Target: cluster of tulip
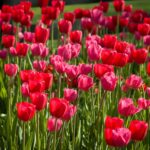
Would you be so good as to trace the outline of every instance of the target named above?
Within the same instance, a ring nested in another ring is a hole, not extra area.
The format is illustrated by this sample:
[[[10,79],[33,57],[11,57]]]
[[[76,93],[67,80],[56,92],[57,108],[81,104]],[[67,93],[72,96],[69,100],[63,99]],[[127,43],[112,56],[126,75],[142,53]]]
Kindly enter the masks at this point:
[[[37,150],[54,148],[54,150],[58,149],[106,149],[107,145],[111,147],[122,147],[127,146],[128,149],[138,146],[148,149],[150,148],[149,141],[150,135],[148,125],[150,122],[149,110],[150,106],[150,87],[148,80],[150,73],[150,60],[149,56],[150,36],[150,18],[147,12],[140,10],[132,10],[132,5],[126,5],[124,0],[114,0],[113,4],[118,16],[106,16],[109,8],[109,3],[101,1],[98,5],[90,9],[84,9],[78,8],[71,12],[67,12],[63,13],[65,4],[64,0],[52,0],[51,6],[47,6],[41,8],[41,17],[36,26],[34,31],[30,31],[34,15],[30,2],[22,2],[14,6],[3,5],[0,15],[1,39],[0,62],[1,74],[4,80],[0,79],[2,84],[0,98],[4,99],[8,102],[2,103],[7,108],[0,114],[0,129],[5,130],[2,134],[0,145],[5,149],[37,149]],[[54,39],[54,27],[57,22],[58,28],[58,40]],[[146,146],[137,143],[137,141],[147,140]],[[73,30],[74,23],[78,24],[78,29]],[[6,88],[7,90],[6,97],[4,95]],[[132,100],[138,99],[137,102]],[[119,118],[121,115],[124,119]]]

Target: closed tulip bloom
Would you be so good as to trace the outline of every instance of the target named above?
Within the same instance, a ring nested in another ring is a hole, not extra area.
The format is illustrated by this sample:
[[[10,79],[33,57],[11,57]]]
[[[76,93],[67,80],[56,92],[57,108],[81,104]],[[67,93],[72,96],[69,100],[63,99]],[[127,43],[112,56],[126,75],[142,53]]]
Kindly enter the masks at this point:
[[[81,19],[83,15],[83,10],[81,8],[77,8],[74,10],[75,18],[77,19]]]
[[[150,44],[150,35],[147,35],[143,37],[143,41],[145,46],[149,46]]]
[[[107,13],[109,8],[109,3],[107,2],[102,2],[101,0],[100,5],[100,7],[102,7],[103,12]]]
[[[106,142],[109,146],[118,147],[122,147],[127,146],[130,141],[131,137],[131,133],[129,129],[125,128],[121,128],[113,129],[106,128],[104,131],[104,135]]]
[[[78,95],[77,90],[66,88],[64,90],[64,98],[69,101],[71,102],[76,100]]]
[[[21,70],[20,73],[20,77],[22,82],[28,82],[29,80],[30,78],[31,80],[31,76],[33,78],[36,72],[33,70]]]
[[[143,98],[139,98],[138,101],[138,107],[142,109],[148,109],[150,106],[150,100],[148,100]]]
[[[42,71],[43,72],[46,68],[46,66],[47,62],[43,60],[38,60],[40,61],[36,60],[33,62],[33,68],[38,71]]]
[[[138,24],[138,32],[143,36],[148,35],[150,32],[150,25],[145,23],[141,24]]]
[[[150,96],[150,87],[148,87],[146,88],[146,92],[147,94],[149,98]]]
[[[137,141],[142,141],[145,137],[147,133],[148,129],[148,123],[147,123],[144,121],[137,120],[133,120],[130,122],[129,129],[131,132],[131,139]]]
[[[71,32],[72,28],[72,23],[71,22],[67,20],[61,19],[58,23],[59,30],[61,33],[68,34]]]
[[[31,45],[31,51],[33,56],[41,56],[43,52],[45,47],[44,44],[40,43],[35,43]]]
[[[148,75],[149,77],[150,75],[150,62],[148,62],[146,70]]]
[[[94,26],[94,24],[91,19],[92,18],[82,18],[81,21],[81,26],[83,30],[88,30],[86,31],[91,32]]]
[[[5,49],[1,50],[0,51],[0,58],[2,59],[6,59],[7,55],[7,50]]]
[[[4,70],[7,75],[11,77],[16,76],[18,69],[18,65],[16,64],[5,64],[4,66]]]
[[[144,19],[144,23],[150,24],[150,18],[149,17],[145,17]]]
[[[116,77],[114,72],[110,71],[112,72],[108,72],[103,75],[100,80],[101,80],[101,84],[104,90],[109,91],[113,91],[115,88],[116,87],[118,78]]]
[[[21,102],[17,103],[16,107],[17,105],[17,114],[19,119],[25,122],[26,122],[30,120],[34,117],[36,111],[35,107],[36,106],[32,104],[27,102]]]
[[[125,53],[125,52],[128,47],[128,43],[124,41],[119,41],[117,40],[115,44],[114,49],[119,53]]]
[[[31,93],[30,95],[30,99],[32,103],[36,106],[36,110],[40,111],[41,110],[45,108],[48,100],[47,95],[48,94],[44,93],[37,92],[35,93]]]
[[[80,71],[78,66],[72,65],[66,65],[65,72],[67,75],[69,79],[74,79],[79,75],[79,71]]]
[[[142,78],[141,77],[134,74],[131,75],[126,79],[125,84],[128,88],[133,89],[137,89],[141,87],[143,82]]]
[[[125,2],[124,0],[114,0],[113,3],[114,7],[116,11],[116,12],[120,12],[124,10]]]
[[[101,46],[97,44],[90,44],[92,45],[88,46],[87,51],[89,60],[93,61],[97,61],[101,58],[101,54],[102,50]]]
[[[111,72],[114,72],[114,67],[110,65],[102,64],[95,64],[94,67],[94,71],[95,75],[98,79],[102,79],[101,78],[105,73],[113,71]]]
[[[93,82],[93,78],[86,75],[80,75],[78,78],[78,87],[80,90],[87,91],[91,88],[93,87],[94,83]]]
[[[79,64],[80,72],[80,74],[84,74],[87,75],[92,72],[92,64]]]
[[[52,0],[51,3],[52,6],[58,8],[59,8],[60,12],[63,12],[65,4],[65,1],[61,0],[62,1],[58,0]]]
[[[123,119],[117,117],[113,117],[107,116],[105,120],[105,128],[107,128],[114,129],[123,127],[124,122]]]
[[[122,98],[119,100],[118,109],[119,114],[120,114],[126,117],[131,116],[141,111],[141,108],[139,108],[135,107],[133,102],[131,98]]]
[[[73,105],[69,105],[67,108],[67,109],[63,115],[62,118],[63,120],[68,121],[74,116],[77,110],[77,107]]]
[[[5,48],[9,48],[13,46],[14,46],[15,42],[15,37],[12,35],[3,35],[2,38],[2,44],[3,44]]]
[[[91,10],[91,17],[92,21],[96,24],[99,24],[99,22],[102,17],[103,13],[100,9],[95,8]]]
[[[35,33],[29,32],[24,32],[24,39],[26,42],[30,42],[31,43],[35,41]]]
[[[73,25],[75,21],[75,17],[74,13],[70,12],[65,12],[64,15],[64,19],[70,21],[72,24]]]
[[[49,108],[51,115],[57,118],[61,118],[64,114],[67,109],[68,105],[68,103],[64,100],[62,100],[58,98],[52,98],[50,99]]]
[[[25,13],[22,17],[21,21],[21,25],[26,27],[30,27],[31,25],[31,19],[30,15],[26,14]]]
[[[49,29],[38,26],[36,26],[35,31],[35,41],[39,43],[46,43],[47,39],[48,41],[49,35]]]
[[[131,22],[130,21],[128,25],[128,29],[131,33],[135,33],[137,30],[137,23]]]
[[[24,82],[21,86],[21,92],[24,97],[29,97],[30,93],[29,88],[29,84],[26,82]]]
[[[125,5],[124,7],[124,11],[128,12],[132,12],[132,4],[128,4],[130,5]]]
[[[3,23],[1,27],[2,33],[5,34],[12,34],[14,29],[12,25],[8,23]]]
[[[55,61],[54,66],[55,70],[59,73],[61,74],[65,73],[66,65],[66,63],[65,62]]]
[[[73,43],[81,43],[82,37],[82,31],[78,30],[77,30],[70,32],[70,41]]]
[[[108,48],[112,48],[113,49],[117,40],[117,39],[116,35],[111,35],[105,34],[103,40],[104,47]]]
[[[47,128],[49,132],[59,131],[61,128],[63,124],[63,121],[60,119],[54,117],[50,117],[47,122]]]

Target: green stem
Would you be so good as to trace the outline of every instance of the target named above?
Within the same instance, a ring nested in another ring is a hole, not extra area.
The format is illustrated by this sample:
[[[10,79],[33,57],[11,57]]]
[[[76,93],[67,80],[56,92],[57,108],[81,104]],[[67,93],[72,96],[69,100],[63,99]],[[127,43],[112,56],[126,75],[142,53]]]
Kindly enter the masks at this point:
[[[36,134],[37,146],[37,150],[40,150],[40,137],[39,124],[39,113],[37,111],[37,119],[36,117],[37,121],[36,119],[37,123],[37,130]]]
[[[50,150],[50,142],[51,138],[50,137],[50,133],[48,133],[48,137],[47,146],[47,150]]]
[[[55,126],[54,137],[53,150],[56,150],[56,133],[57,133],[56,129],[57,123],[57,118],[55,121]]]
[[[53,23],[52,21],[51,28],[51,49],[52,53],[54,53],[53,49],[54,51],[53,44],[53,38],[54,30]]]
[[[27,56],[29,64],[30,64],[31,69],[33,69],[32,63],[29,55],[29,51],[27,55]]]
[[[23,121],[23,150],[26,150],[25,145],[25,123]]]

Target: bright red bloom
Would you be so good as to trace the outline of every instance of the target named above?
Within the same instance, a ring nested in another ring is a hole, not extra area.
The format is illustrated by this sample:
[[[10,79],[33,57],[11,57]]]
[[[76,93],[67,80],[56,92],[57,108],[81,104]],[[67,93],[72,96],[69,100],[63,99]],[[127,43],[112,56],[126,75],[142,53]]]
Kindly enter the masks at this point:
[[[113,49],[115,45],[116,40],[117,42],[117,37],[118,36],[114,35],[105,34],[103,40],[104,47],[108,48],[112,48]]]
[[[78,30],[77,30],[70,32],[70,41],[74,43],[81,43],[82,37],[82,31]]]
[[[114,49],[119,53],[125,53],[126,50],[128,46],[128,43],[123,41],[119,41],[117,40],[115,44]]]
[[[150,62],[148,62],[146,70],[148,75],[149,77],[150,75]]]
[[[60,12],[63,12],[65,4],[66,3],[62,0],[61,1],[59,0],[52,0],[51,3],[52,6],[58,8],[59,8]]]
[[[24,10],[19,8],[14,8],[12,12],[12,18],[16,23],[21,22],[22,17],[24,14]]]
[[[11,14],[9,13],[1,13],[1,17],[3,21],[8,22],[11,20]]]
[[[24,14],[22,17],[21,21],[21,25],[28,27],[32,26],[31,25],[31,19],[30,15],[28,15]]]
[[[148,35],[150,32],[150,25],[145,23],[141,24],[138,24],[138,32],[143,36]]]
[[[78,8],[74,10],[75,18],[77,19],[81,19],[83,14],[83,10],[80,8]]]
[[[123,29],[123,27],[127,27],[129,22],[129,18],[120,17],[119,22],[120,25]]]
[[[94,67],[94,72],[96,76],[96,77],[100,79],[105,73],[109,72],[114,71],[114,67],[110,65],[102,64],[95,64]]]
[[[36,42],[41,43],[46,43],[47,39],[48,41],[49,35],[49,29],[40,27],[41,26],[37,26],[35,29],[35,38]]]
[[[150,26],[150,17],[145,17],[144,19],[144,23],[149,24]]]
[[[128,12],[132,12],[132,5],[130,3],[129,5],[125,5],[124,10],[124,11]]]
[[[75,21],[75,17],[74,13],[70,12],[65,12],[64,15],[64,19],[70,21],[73,25]]]
[[[41,110],[45,108],[48,100],[47,99],[47,94],[38,92],[34,93],[31,93],[30,95],[30,99],[32,103],[36,106],[36,110],[40,111]]]
[[[36,72],[33,70],[21,70],[20,73],[20,77],[22,82],[28,82],[30,78],[34,77],[34,76]]]
[[[3,23],[2,26],[2,33],[5,34],[12,34],[14,29],[12,25],[8,23]]]
[[[68,102],[66,100],[62,100],[58,98],[51,98],[50,101],[49,108],[51,115],[57,118],[61,118],[64,114],[67,109],[68,105]]]
[[[109,8],[109,3],[107,2],[102,2],[101,0],[100,5],[101,9],[102,7],[103,12],[107,13],[107,12]]]
[[[81,26],[83,30],[88,30],[88,32],[91,32],[94,26],[94,24],[91,19],[92,18],[82,18],[81,21]]]
[[[18,70],[18,65],[16,64],[5,64],[4,66],[4,70],[7,75],[11,77],[16,75]]]
[[[131,134],[131,139],[137,141],[142,141],[145,137],[147,133],[148,129],[148,123],[144,122],[145,121],[136,120],[132,120],[130,123],[129,130],[130,128]]]
[[[112,129],[106,128],[104,131],[104,136],[107,144],[114,147],[121,147],[125,146],[129,143],[131,138],[131,134],[130,130],[126,128],[122,128]]]
[[[61,19],[58,23],[59,31],[62,33],[67,34],[71,32],[72,28],[72,23],[71,22],[67,20]]]
[[[89,9],[86,9],[82,11],[82,17],[90,18],[91,17],[91,13]]]
[[[9,48],[13,46],[14,46],[15,42],[15,37],[12,35],[3,35],[2,38],[2,44],[3,44],[5,48]]]
[[[21,103],[17,103],[17,110],[18,118],[21,120],[26,122],[27,121],[31,120],[34,116],[36,111],[35,107],[36,106],[32,104],[27,102],[19,102]]]
[[[138,64],[143,64],[146,60],[148,55],[148,51],[144,48],[140,48],[142,49],[137,49],[132,51],[132,57],[134,61]]]
[[[114,0],[113,4],[116,11],[116,12],[120,12],[124,10],[125,2],[124,0]]]
[[[105,128],[107,128],[114,129],[123,127],[124,121],[123,119],[117,117],[113,117],[107,116],[105,120]]]

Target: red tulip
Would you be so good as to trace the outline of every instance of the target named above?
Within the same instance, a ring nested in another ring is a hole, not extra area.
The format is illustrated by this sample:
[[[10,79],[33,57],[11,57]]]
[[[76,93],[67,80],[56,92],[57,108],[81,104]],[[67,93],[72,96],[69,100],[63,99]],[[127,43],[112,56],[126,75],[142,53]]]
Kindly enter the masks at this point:
[[[1,27],[3,35],[4,34],[9,34],[13,33],[14,28],[13,27],[11,24],[7,23],[3,23]]]
[[[122,28],[127,27],[129,22],[129,18],[120,17],[119,20],[119,24]]]
[[[114,67],[110,65],[102,64],[95,64],[94,67],[94,72],[96,77],[100,79],[101,79],[101,78],[105,73],[113,71],[111,72],[114,72]]]
[[[113,117],[107,116],[105,120],[105,128],[115,129],[123,127],[124,122],[123,119],[117,117]]]
[[[34,93],[31,93],[30,95],[30,99],[32,103],[36,106],[36,110],[40,111],[41,110],[45,108],[47,103],[47,94],[38,92]]]
[[[21,87],[21,92],[24,97],[29,97],[30,96],[29,85],[27,82],[24,82]]]
[[[63,19],[58,22],[59,30],[61,33],[67,34],[71,32],[72,28],[72,23],[69,21]]]
[[[134,61],[138,64],[143,64],[146,60],[148,55],[148,51],[144,48],[140,48],[142,49],[137,49],[132,51],[132,57]]]
[[[51,115],[57,118],[61,118],[64,114],[67,109],[68,105],[68,101],[67,103],[66,100],[62,100],[58,98],[51,98],[50,101],[49,107]]]
[[[105,34],[103,40],[104,47],[108,48],[112,48],[113,49],[117,40],[117,39],[116,35],[111,35]]]
[[[117,52],[121,53],[125,53],[125,52],[128,47],[128,43],[123,41],[116,41],[114,48]]]
[[[41,26],[36,26],[35,31],[35,38],[36,42],[40,43],[44,43],[48,40],[49,36],[49,29],[40,27]]]
[[[141,24],[138,24],[138,32],[143,36],[148,35],[150,32],[150,25],[145,23]]]
[[[65,4],[66,3],[62,0],[61,1],[59,0],[52,0],[51,3],[52,6],[58,8],[59,8],[60,12],[63,12]]]
[[[113,4],[116,11],[116,12],[120,12],[124,10],[125,2],[124,0],[114,0]]]
[[[17,110],[18,118],[21,120],[26,122],[27,121],[31,120],[34,116],[36,111],[35,107],[36,106],[32,104],[27,102],[21,102],[17,103]]]
[[[5,49],[1,50],[0,51],[0,58],[2,59],[6,59],[7,55],[7,50]]]
[[[7,75],[11,77],[14,76],[16,76],[18,69],[18,65],[16,64],[5,64],[4,66],[4,70]]]
[[[77,19],[81,19],[83,14],[83,10],[81,8],[77,8],[74,10],[75,18]]]
[[[109,3],[108,2],[104,2],[100,1],[100,7],[102,7],[103,12],[107,13],[107,12],[109,8]]]
[[[78,87],[80,90],[87,91],[91,88],[92,88],[94,83],[93,82],[93,78],[90,77],[86,75],[80,75],[78,78]]]
[[[130,130],[126,128],[122,128],[112,129],[107,128],[104,130],[104,134],[105,138],[107,144],[114,147],[122,147],[128,145],[128,142],[129,144],[131,138],[131,134]]]
[[[47,127],[49,132],[58,131],[60,130],[63,124],[63,121],[60,119],[52,117],[50,117],[47,122]]]
[[[88,75],[91,71],[92,73],[92,64],[79,64],[80,75],[81,74],[83,74]]]
[[[27,42],[33,43],[35,40],[35,33],[29,32],[24,32],[24,40]]]
[[[149,77],[150,75],[150,62],[148,62],[146,70],[148,75]]]
[[[14,46],[15,42],[15,37],[12,35],[3,35],[2,38],[2,44],[3,44],[5,48],[9,48],[13,46]]]
[[[137,32],[137,24],[138,23],[130,22],[129,21],[128,28],[131,33],[135,33],[136,30]]]
[[[30,27],[31,25],[31,19],[30,15],[25,14],[22,16],[21,23],[22,26]]]
[[[144,19],[144,23],[149,24],[150,26],[150,18],[149,17],[145,17]]]
[[[137,120],[133,120],[130,122],[129,129],[131,132],[131,139],[137,141],[142,141],[145,137],[147,133],[148,129],[148,123],[147,123],[143,121]]]
[[[101,78],[101,84],[104,90],[109,91],[113,91],[115,88],[116,87],[118,78],[115,76],[114,72],[110,71],[112,72],[108,72],[104,74]]]
[[[3,13],[2,11],[1,15],[1,19],[6,22],[10,22],[11,18],[11,13]]]
[[[128,4],[130,5],[125,5],[124,7],[124,11],[128,12],[132,12],[132,4]]]
[[[66,65],[65,72],[67,75],[69,79],[73,79],[77,78],[78,74],[79,76],[79,71],[80,71],[78,66],[72,65]]]
[[[82,11],[82,17],[90,18],[91,16],[91,14],[90,9],[86,9]]]
[[[75,21],[75,17],[74,13],[70,12],[65,12],[64,15],[64,19],[70,21],[72,24],[73,25]]]
[[[86,31],[91,32],[94,26],[94,24],[91,19],[92,18],[82,18],[81,21],[81,26],[83,30],[88,30]]]
[[[126,117],[131,116],[141,111],[141,108],[139,108],[135,107],[133,102],[132,99],[128,98],[122,98],[119,100],[118,109],[119,114],[120,114]]]
[[[20,8],[14,8],[12,12],[12,19],[15,21],[13,22],[19,23],[17,22],[21,22],[22,17],[24,14],[24,10]]]
[[[36,72],[33,70],[21,70],[20,73],[20,77],[22,82],[28,82],[29,80],[29,79],[33,78]]]
[[[82,31],[78,30],[70,32],[70,41],[74,43],[81,43],[82,37]]]
[[[64,98],[69,101],[71,102],[76,100],[78,95],[77,90],[66,88],[64,90]]]

